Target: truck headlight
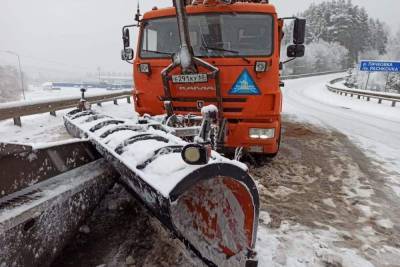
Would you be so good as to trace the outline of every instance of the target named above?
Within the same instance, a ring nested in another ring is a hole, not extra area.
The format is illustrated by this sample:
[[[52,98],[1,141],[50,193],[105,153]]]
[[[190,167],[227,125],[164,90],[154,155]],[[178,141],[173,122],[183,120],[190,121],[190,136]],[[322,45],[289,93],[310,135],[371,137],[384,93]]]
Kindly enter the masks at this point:
[[[249,137],[252,139],[271,139],[275,137],[275,128],[270,128],[266,129],[260,128],[250,128],[249,131]]]

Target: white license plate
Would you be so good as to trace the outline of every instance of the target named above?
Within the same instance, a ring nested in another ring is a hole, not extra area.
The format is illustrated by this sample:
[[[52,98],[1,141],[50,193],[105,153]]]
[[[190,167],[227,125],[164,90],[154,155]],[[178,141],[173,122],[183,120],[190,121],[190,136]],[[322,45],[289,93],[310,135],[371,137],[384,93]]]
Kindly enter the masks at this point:
[[[204,83],[208,82],[208,79],[207,74],[191,74],[187,75],[172,75],[172,82],[175,83]]]

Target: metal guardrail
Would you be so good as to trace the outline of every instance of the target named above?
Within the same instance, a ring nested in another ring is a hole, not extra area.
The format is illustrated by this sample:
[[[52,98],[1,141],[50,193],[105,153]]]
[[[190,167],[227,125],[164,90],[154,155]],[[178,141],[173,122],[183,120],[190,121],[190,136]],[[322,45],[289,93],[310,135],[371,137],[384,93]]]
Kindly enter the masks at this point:
[[[288,80],[302,78],[312,77],[316,76],[320,76],[332,74],[337,74],[349,71],[347,69],[345,70],[330,71],[326,72],[311,73],[305,74],[299,74],[293,75],[281,76],[281,80]]]
[[[330,81],[329,84],[333,84],[332,85],[339,82],[344,80],[346,78],[342,77],[340,78],[338,78]]]
[[[15,125],[22,126],[21,117],[49,112],[52,116],[56,116],[56,111],[75,107],[79,104],[80,97],[75,97],[71,98],[66,98],[55,100],[54,99],[38,101],[28,102],[20,102],[0,104],[0,120],[13,119]],[[132,90],[125,90],[125,91],[86,97],[86,100],[92,104],[96,104],[101,106],[101,103],[113,101],[116,106],[119,99],[126,98],[128,103],[131,103]]]
[[[357,96],[358,99],[367,99],[365,100],[369,101],[372,99],[378,99],[378,103],[382,105],[382,101],[388,101],[392,103],[392,107],[396,107],[396,103],[400,101],[400,93],[397,97],[395,94],[387,94],[378,92],[366,91],[358,89],[347,89],[335,87],[334,84],[343,80],[345,78],[339,78],[329,82],[326,86],[329,91],[336,93],[340,95],[350,96],[352,97]]]

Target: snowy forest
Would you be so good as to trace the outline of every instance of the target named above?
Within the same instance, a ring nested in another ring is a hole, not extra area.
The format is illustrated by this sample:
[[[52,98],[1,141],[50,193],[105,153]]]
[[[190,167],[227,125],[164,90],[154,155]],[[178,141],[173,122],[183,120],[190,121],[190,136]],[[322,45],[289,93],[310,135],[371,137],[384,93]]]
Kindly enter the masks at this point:
[[[352,79],[355,81],[354,86],[360,86],[366,78],[366,74],[357,71],[358,67],[357,64],[361,59],[376,60],[400,60],[400,32],[394,34],[390,31],[391,27],[378,19],[370,17],[364,8],[354,4],[349,0],[333,0],[324,2],[317,4],[312,4],[303,12],[296,16],[307,18],[306,49],[306,54],[304,58],[298,59],[286,65],[286,74],[295,74],[317,72],[355,68],[352,72]],[[394,89],[400,92],[400,74],[373,73],[371,79],[371,88],[378,90],[384,87]],[[290,30],[294,26],[291,24],[286,26],[283,44],[285,46],[291,43],[292,34]],[[386,80],[388,83],[386,87]]]

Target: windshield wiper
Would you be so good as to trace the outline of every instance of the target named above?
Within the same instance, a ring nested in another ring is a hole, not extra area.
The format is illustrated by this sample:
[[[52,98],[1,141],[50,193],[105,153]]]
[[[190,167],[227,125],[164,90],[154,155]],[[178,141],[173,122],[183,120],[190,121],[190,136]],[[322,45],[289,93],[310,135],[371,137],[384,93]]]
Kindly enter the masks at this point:
[[[222,48],[211,47],[203,45],[204,48],[212,50],[228,52],[235,54],[239,54],[240,52],[235,50],[231,50]],[[251,63],[251,61],[245,57],[244,56],[240,56],[241,59],[243,60],[247,63]]]
[[[175,53],[170,52],[158,51],[143,49],[141,50],[144,52],[159,54],[169,55],[171,56]]]
[[[211,47],[206,45],[203,45],[204,48],[211,50],[226,52],[229,52],[235,54],[239,54],[239,51],[226,49],[224,48]]]

